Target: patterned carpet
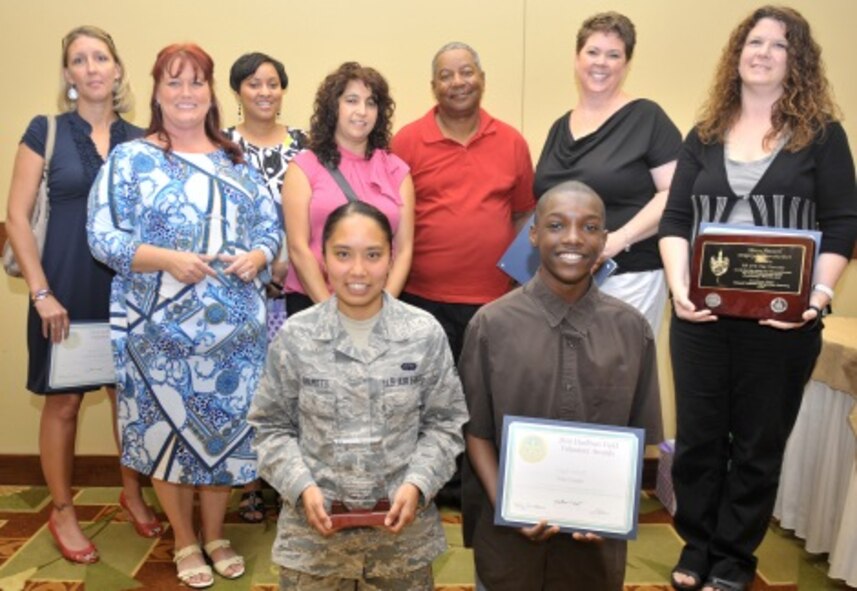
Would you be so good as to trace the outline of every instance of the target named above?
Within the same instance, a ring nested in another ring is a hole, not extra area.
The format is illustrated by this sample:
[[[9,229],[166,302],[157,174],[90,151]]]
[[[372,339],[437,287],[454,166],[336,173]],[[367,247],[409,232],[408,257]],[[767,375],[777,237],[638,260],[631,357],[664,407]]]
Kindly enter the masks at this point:
[[[72,565],[61,558],[45,526],[50,507],[46,489],[42,487],[0,486],[0,591],[118,591],[128,589],[167,591],[187,589],[178,583],[172,561],[172,537],[168,531],[160,540],[149,540],[138,537],[117,504],[119,490],[115,488],[88,488],[77,490],[75,501],[86,532],[95,542],[101,554],[101,562],[88,566]],[[645,494],[641,501],[639,538],[630,544],[625,590],[651,591],[668,589],[668,576],[681,544],[671,525],[670,517],[657,500]],[[814,557],[804,552],[799,541],[773,525],[760,551],[760,573],[753,590],[806,591],[849,588],[826,578],[827,564],[823,557]],[[237,492],[233,495],[227,520],[226,535],[247,559],[247,575],[235,581],[217,578],[214,588],[223,591],[273,591],[277,589],[277,571],[270,561],[270,550],[275,528],[274,514],[263,524],[252,525],[241,522],[235,512],[238,500]],[[451,549],[434,563],[437,588],[447,591],[472,590],[473,570],[470,551],[462,547],[458,515],[453,512],[444,512],[445,528]],[[147,499],[157,507],[154,495],[147,489]]]

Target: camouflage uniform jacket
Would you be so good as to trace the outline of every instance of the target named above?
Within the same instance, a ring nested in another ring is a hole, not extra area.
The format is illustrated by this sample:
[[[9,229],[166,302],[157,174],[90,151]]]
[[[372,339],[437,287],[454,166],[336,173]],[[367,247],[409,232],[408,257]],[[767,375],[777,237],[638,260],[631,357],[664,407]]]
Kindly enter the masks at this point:
[[[386,577],[407,572],[428,564],[447,548],[436,506],[430,501],[454,471],[456,456],[464,450],[462,427],[468,418],[462,390],[443,329],[430,315],[385,294],[381,314],[369,337],[369,347],[358,351],[339,319],[336,297],[289,318],[269,348],[266,371],[255,397],[248,419],[255,428],[259,472],[284,498],[273,555],[276,564],[316,575],[355,578],[370,576]],[[414,522],[396,536],[380,529],[364,528],[342,530],[325,539],[309,526],[299,496],[312,483],[320,487],[328,504],[364,486],[366,503],[370,505],[381,495],[392,499],[398,487],[405,482],[418,486],[424,500]]]

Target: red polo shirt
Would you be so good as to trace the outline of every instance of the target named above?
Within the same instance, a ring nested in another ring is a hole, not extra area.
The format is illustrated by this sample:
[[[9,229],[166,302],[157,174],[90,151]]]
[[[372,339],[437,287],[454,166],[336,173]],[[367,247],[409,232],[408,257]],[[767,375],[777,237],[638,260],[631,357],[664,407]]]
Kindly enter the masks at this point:
[[[406,292],[431,300],[449,303],[483,304],[503,295],[509,288],[510,278],[497,267],[498,261],[514,237],[512,214],[532,210],[536,204],[533,194],[533,168],[527,144],[519,132],[480,109],[480,128],[466,146],[443,136],[435,118],[437,107],[433,107],[426,115],[402,128],[392,140],[392,151],[410,166],[416,194],[414,252]]]

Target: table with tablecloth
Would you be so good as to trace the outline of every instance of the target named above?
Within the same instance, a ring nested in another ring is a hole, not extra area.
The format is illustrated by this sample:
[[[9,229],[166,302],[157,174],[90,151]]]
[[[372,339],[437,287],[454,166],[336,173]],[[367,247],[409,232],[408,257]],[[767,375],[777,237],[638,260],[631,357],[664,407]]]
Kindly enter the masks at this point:
[[[792,530],[805,541],[806,551],[813,553],[829,553],[829,577],[843,580],[852,586],[857,586],[857,318],[831,316],[825,320],[823,347],[811,380],[806,389],[798,419],[787,446],[774,514],[784,528]]]

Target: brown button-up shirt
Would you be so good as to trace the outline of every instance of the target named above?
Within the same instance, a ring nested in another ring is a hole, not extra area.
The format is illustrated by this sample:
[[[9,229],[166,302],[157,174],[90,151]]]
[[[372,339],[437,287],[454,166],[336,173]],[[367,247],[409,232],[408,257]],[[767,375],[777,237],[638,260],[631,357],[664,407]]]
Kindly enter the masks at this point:
[[[645,428],[647,443],[657,443],[662,437],[660,401],[654,337],[646,320],[632,307],[599,291],[594,284],[580,301],[569,305],[550,290],[537,274],[528,284],[481,308],[468,326],[459,367],[471,418],[465,429],[469,435],[493,441],[499,452],[504,414]],[[614,539],[597,544],[574,542],[569,534],[561,534],[542,544],[531,543],[511,528],[493,526],[493,509],[474,473],[465,469],[465,539],[473,542],[480,579],[491,589],[541,589],[561,571],[573,575],[580,585],[555,588],[620,589],[624,573],[625,542]]]

